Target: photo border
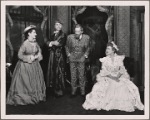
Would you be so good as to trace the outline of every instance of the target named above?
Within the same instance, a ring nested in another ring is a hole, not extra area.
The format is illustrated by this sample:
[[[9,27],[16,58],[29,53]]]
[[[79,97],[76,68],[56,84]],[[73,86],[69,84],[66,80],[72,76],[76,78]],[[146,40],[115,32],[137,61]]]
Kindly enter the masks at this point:
[[[149,26],[149,1],[89,1],[91,0],[87,1],[64,1],[62,2],[61,0],[51,1],[42,1],[42,3],[41,4],[41,0],[31,1],[21,1],[17,0],[15,1],[12,0],[8,1],[1,1],[1,119],[46,119],[149,119],[149,27],[146,26]],[[108,5],[115,6],[145,6],[145,93],[144,97],[145,114],[143,115],[6,115],[6,90],[6,74],[5,76],[6,70],[5,71],[6,62],[5,64],[6,58],[6,54],[5,56],[6,51],[6,47],[5,46],[6,42],[5,38],[6,40],[5,34],[6,36],[6,17],[5,15],[6,11],[5,9],[6,5],[21,5],[25,6],[32,5],[36,5],[41,6],[48,5],[49,3],[49,6],[65,6],[82,5],[92,6],[99,5],[110,6]]]

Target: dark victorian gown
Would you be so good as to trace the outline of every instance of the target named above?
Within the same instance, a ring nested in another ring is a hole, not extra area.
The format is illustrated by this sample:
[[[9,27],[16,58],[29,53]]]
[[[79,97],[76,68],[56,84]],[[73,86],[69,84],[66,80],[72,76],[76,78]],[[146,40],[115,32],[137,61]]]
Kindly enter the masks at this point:
[[[65,62],[64,58],[65,54],[65,50],[64,48],[66,41],[66,37],[65,33],[64,33],[61,31],[60,30],[57,34],[53,34],[50,39],[46,44],[49,46],[50,42],[53,41],[58,41],[59,43],[60,44],[57,46],[52,45],[54,46],[50,47],[49,48],[49,57],[48,66],[46,82],[47,87],[52,87],[53,91],[55,95],[59,96],[64,94],[65,82]]]

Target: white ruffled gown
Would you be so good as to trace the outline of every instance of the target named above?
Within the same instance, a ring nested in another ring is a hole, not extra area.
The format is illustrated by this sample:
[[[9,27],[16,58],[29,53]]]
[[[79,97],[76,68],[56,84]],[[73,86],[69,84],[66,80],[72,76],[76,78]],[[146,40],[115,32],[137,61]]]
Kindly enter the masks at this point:
[[[107,111],[112,110],[118,110],[130,112],[133,112],[135,109],[144,110],[144,106],[141,101],[139,91],[136,85],[131,81],[130,80],[129,74],[127,72],[123,64],[124,56],[120,56],[116,54],[115,55],[114,61],[113,63],[110,57],[99,58],[102,63],[102,70],[100,70],[100,72],[97,76],[97,84],[96,82],[92,89],[92,90],[88,95],[87,93],[86,99],[82,106],[83,106],[84,109],[89,110],[94,110],[92,109],[100,110],[102,109]],[[114,80],[107,77],[105,76],[110,74],[113,76],[117,76],[119,72],[120,73],[123,75],[118,79],[121,81],[117,82]]]

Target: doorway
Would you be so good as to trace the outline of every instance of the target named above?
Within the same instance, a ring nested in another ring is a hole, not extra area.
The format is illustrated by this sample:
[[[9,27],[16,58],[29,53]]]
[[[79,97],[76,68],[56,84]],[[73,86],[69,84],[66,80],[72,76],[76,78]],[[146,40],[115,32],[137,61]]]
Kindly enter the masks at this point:
[[[89,35],[91,39],[91,52],[89,57],[91,62],[95,62],[96,60],[105,56],[105,51],[108,40],[108,36],[105,28],[105,24],[107,20],[108,16],[105,12],[100,12],[97,8],[96,6],[88,6],[85,11],[81,14],[77,15],[76,19],[78,23],[82,25],[84,29],[84,33]]]

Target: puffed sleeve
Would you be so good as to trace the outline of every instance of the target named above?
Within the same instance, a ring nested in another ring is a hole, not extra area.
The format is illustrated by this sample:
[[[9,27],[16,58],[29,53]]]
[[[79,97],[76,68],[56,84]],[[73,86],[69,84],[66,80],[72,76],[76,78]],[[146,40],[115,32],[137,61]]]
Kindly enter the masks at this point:
[[[38,55],[37,53],[38,57],[38,61],[41,61],[43,59],[42,52],[42,51],[39,45],[37,43],[38,51]]]
[[[102,67],[100,71],[100,75],[102,76],[106,76],[110,74],[111,73],[107,70],[106,61],[107,61],[106,57],[98,59],[100,60],[101,63],[102,61]]]
[[[123,61],[125,57],[124,55],[120,56],[119,55],[119,59],[118,63],[120,63],[120,67],[119,72],[122,74],[126,72],[126,70],[124,66]]]
[[[27,46],[25,43],[23,43],[20,48],[18,54],[18,58],[23,61],[28,63],[32,63],[31,56],[32,55],[28,55],[24,52],[26,52]]]
[[[120,68],[119,71],[122,76],[121,77],[129,79],[130,78],[128,73],[127,72],[127,71],[124,65],[123,61],[125,57],[124,55],[120,56],[119,57]]]
[[[104,58],[100,58],[99,61],[103,63],[105,60],[105,56]]]

